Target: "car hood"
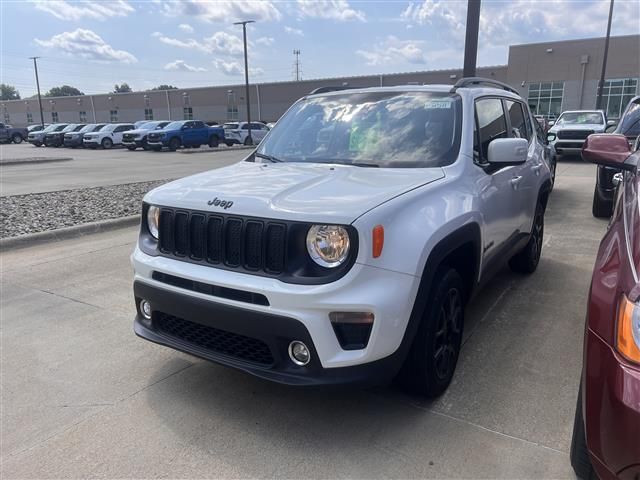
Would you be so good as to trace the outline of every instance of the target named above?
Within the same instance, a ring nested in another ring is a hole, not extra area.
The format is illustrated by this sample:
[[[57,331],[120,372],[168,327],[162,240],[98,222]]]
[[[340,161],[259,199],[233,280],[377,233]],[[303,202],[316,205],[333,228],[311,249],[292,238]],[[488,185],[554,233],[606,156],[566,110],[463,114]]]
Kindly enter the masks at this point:
[[[344,165],[294,163],[266,164],[247,162],[241,162],[236,164],[178,180],[152,190],[145,196],[144,201],[151,204],[196,210],[279,219],[348,224],[369,210],[401,194],[444,177],[442,168],[401,169],[357,167]],[[223,206],[212,204],[215,199],[227,202]]]
[[[161,130],[157,130],[147,131],[150,133],[163,134],[176,132],[180,132],[182,130],[176,129],[168,129],[170,130],[164,129],[159,129]]]
[[[160,130],[156,130],[138,129],[133,129],[135,130],[131,130],[123,132],[125,134],[145,134],[155,132],[161,131]]]
[[[562,130],[574,130],[579,131],[583,130],[604,131],[605,126],[601,124],[565,124],[561,125],[555,125],[548,131],[552,133]]]

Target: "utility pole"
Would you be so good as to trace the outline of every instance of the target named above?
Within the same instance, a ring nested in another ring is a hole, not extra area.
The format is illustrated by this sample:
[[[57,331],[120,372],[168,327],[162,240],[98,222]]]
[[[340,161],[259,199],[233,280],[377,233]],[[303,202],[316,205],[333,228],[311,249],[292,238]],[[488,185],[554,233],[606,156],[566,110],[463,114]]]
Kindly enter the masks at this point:
[[[300,49],[295,49],[294,48],[293,53],[295,57],[294,64],[295,74],[295,78],[296,82],[301,80],[300,75],[300,64],[299,57],[301,53]]]
[[[247,39],[246,29],[246,25],[250,23],[255,23],[255,21],[247,20],[248,21],[235,22],[234,25],[242,25],[243,29],[244,52],[245,74],[245,92],[246,102],[247,116],[248,130],[247,141],[249,145],[253,144],[251,133],[250,103],[250,97],[248,71]]]
[[[36,82],[37,86],[37,90],[39,106],[41,122],[42,127],[44,128],[44,122],[43,109],[42,105],[40,88],[39,81],[37,66],[37,59],[41,57],[33,56],[35,57],[28,57],[33,60],[35,73]]]
[[[463,77],[472,77],[476,76],[476,69],[478,42],[479,25],[481,0],[468,0],[466,27],[465,46],[464,58]]]
[[[614,0],[610,0],[610,5],[608,21],[603,57],[602,68],[598,92],[597,100],[596,105],[596,109],[601,109],[605,78],[608,53],[613,10],[614,4]]]

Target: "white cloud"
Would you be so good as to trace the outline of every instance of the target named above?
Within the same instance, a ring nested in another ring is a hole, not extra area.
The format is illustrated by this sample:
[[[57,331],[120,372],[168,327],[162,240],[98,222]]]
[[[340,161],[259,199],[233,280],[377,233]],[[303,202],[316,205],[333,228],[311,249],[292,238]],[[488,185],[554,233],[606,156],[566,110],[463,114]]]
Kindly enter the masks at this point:
[[[426,58],[422,48],[424,42],[420,41],[408,40],[404,41],[390,35],[383,41],[378,43],[370,50],[357,50],[356,53],[364,58],[367,65],[376,66],[387,64],[409,63],[414,64],[422,64],[426,63]]]
[[[237,76],[244,75],[244,68],[239,62],[233,61],[228,62],[221,59],[217,59],[213,61],[216,68],[224,74],[228,76]],[[258,76],[263,74],[265,72],[260,68],[249,68],[249,72],[250,76]]]
[[[136,57],[127,51],[114,49],[111,45],[107,44],[101,37],[91,30],[79,28],[71,32],[64,32],[60,34],[52,36],[49,40],[34,39],[35,43],[46,48],[54,48],[65,53],[88,59],[119,62],[128,64],[137,62]]]
[[[113,17],[126,16],[136,10],[127,1],[123,0],[103,1],[99,2],[93,1],[76,1],[72,2],[64,0],[31,0],[37,9],[48,13],[61,20],[75,21],[85,19],[104,20]]]
[[[354,20],[363,21],[367,21],[363,11],[353,9],[346,0],[297,0],[299,16],[302,18],[317,18],[341,21],[350,21]]]
[[[243,54],[243,41],[240,37],[223,31],[219,31],[212,35],[201,40],[191,39],[184,40],[168,37],[159,32],[153,32],[152,36],[156,38],[161,42],[165,44],[181,48],[196,50],[209,54],[216,53],[224,54],[234,56],[238,56]]]
[[[608,14],[609,0],[596,0],[531,2],[526,0],[516,0],[508,2],[483,2],[481,9],[479,45],[481,49],[485,46],[504,47],[510,44],[524,43],[596,36],[604,36]],[[466,2],[458,2],[438,0],[425,0],[418,3],[412,3],[400,14],[403,20],[422,25],[428,25],[459,46],[464,44],[466,17]],[[615,3],[612,35],[637,33],[640,22],[640,4],[636,1],[628,1]]]
[[[216,22],[229,23],[235,21],[249,19],[260,21],[276,21],[281,19],[282,15],[273,2],[268,0],[235,1],[231,0],[204,1],[198,0],[163,0],[158,2],[163,13],[168,16],[192,16],[207,22]]]
[[[187,33],[192,33],[194,32],[194,28],[191,25],[183,23],[178,25],[178,28],[183,31]]]
[[[261,37],[256,40],[256,43],[265,46],[270,46],[274,44],[275,40],[273,37]]]
[[[284,29],[285,32],[292,35],[304,36],[303,30],[295,28],[287,26],[285,26]]]
[[[200,67],[191,66],[182,60],[176,60],[173,62],[167,63],[164,67],[165,70],[175,70],[189,72],[203,72],[207,71],[207,69]]]

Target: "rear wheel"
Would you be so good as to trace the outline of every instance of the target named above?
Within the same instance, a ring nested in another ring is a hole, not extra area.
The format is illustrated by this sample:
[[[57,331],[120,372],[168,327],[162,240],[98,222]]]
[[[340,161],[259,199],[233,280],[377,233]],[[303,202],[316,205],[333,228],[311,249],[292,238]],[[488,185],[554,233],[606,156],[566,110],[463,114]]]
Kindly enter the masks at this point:
[[[101,145],[103,149],[111,149],[113,146],[113,141],[109,138],[107,137],[102,140]]]
[[[137,147],[133,146],[130,146],[126,148],[131,151],[135,151]]]
[[[529,274],[534,272],[537,268],[540,259],[543,241],[544,231],[544,209],[540,203],[537,204],[531,235],[529,241],[523,249],[509,260],[509,265],[512,270],[516,272]]]
[[[214,134],[209,137],[209,139],[208,143],[209,147],[215,148],[219,146],[219,138],[218,136]]]
[[[179,148],[181,143],[179,139],[174,137],[174,138],[171,139],[169,143],[169,150],[171,151],[175,151]]]
[[[231,147],[233,146],[233,142],[231,142],[228,141],[224,143],[228,146],[226,147]]]
[[[19,134],[14,134],[12,137],[12,139],[13,143],[18,144],[22,143],[23,139],[21,135]]]
[[[576,475],[580,478],[586,480],[596,479],[597,478],[590,460],[586,440],[583,411],[582,408],[582,381],[580,384],[574,420],[573,432],[570,450],[570,461]]]
[[[399,377],[400,382],[411,391],[432,398],[441,395],[448,387],[453,377],[459,355],[464,324],[464,285],[462,279],[456,270],[444,266],[436,273],[431,293],[427,301],[420,326]]]

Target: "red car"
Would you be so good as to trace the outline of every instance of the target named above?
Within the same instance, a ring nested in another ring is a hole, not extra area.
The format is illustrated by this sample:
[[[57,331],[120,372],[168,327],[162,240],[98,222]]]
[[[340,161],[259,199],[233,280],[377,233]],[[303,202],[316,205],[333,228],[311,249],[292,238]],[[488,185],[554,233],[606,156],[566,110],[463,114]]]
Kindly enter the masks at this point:
[[[588,137],[582,149],[583,159],[603,166],[616,168],[620,173],[616,177],[617,188],[615,205],[608,229],[600,245],[594,268],[588,304],[584,344],[583,368],[576,411],[570,457],[575,472],[579,478],[623,479],[640,480],[640,171],[640,151],[631,152],[627,138],[623,135],[611,134],[593,134]]]

